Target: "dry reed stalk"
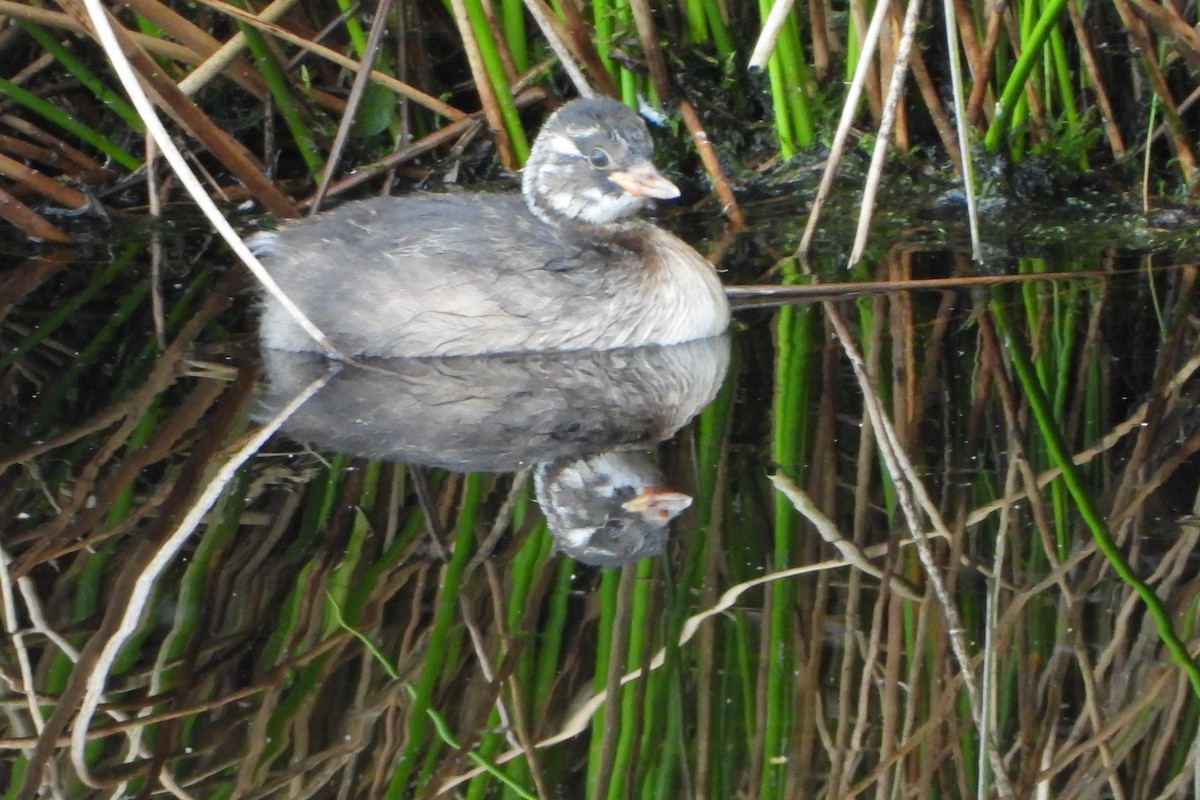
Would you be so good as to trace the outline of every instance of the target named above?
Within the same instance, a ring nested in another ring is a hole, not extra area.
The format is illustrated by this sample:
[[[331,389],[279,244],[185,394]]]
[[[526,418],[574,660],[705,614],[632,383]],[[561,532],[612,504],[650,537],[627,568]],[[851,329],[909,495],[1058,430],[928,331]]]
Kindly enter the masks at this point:
[[[1176,401],[1179,387],[1177,365],[1194,346],[1183,325],[1174,325],[1168,338],[1158,350],[1152,383],[1154,391],[1149,400],[1131,452],[1124,466],[1119,483],[1112,495],[1112,509],[1120,509],[1131,505],[1133,498],[1138,496],[1152,458],[1160,426],[1171,405]],[[1197,282],[1196,269],[1185,270],[1181,277],[1181,296],[1186,296]],[[1175,313],[1184,313],[1182,303]]]
[[[992,72],[1003,26],[1007,3],[1002,2],[988,5],[988,21],[981,51],[974,56],[967,50],[968,59],[971,65],[973,85],[967,104],[967,119],[975,127],[982,130],[992,120],[995,104],[991,86]],[[960,32],[960,41],[964,42],[973,41],[974,31],[970,30],[970,9],[965,0],[958,0],[963,4],[959,9],[959,18],[967,29]]]
[[[715,626],[702,626],[699,632],[695,662],[696,686],[696,737],[695,754],[691,767],[696,796],[705,798],[708,794],[711,758],[715,751],[713,718],[718,712],[713,703],[718,661]],[[722,434],[711,502],[709,508],[709,530],[713,541],[718,541],[726,529],[725,510],[729,501],[727,494],[729,470],[732,408],[732,403],[720,428]],[[699,604],[703,607],[711,607],[716,604],[719,576],[724,570],[722,547],[709,546],[704,549],[704,576],[700,584]]]
[[[616,90],[595,53],[594,48],[581,49],[578,45],[577,37],[573,37],[562,21],[546,4],[543,0],[525,0],[525,5],[558,59],[560,65],[567,74],[576,90],[582,98],[594,96],[595,92],[584,76],[580,66],[590,57],[595,60],[595,64],[588,63],[588,67],[594,78],[602,76],[606,79],[601,92],[612,97]]]
[[[938,89],[934,85],[923,55],[920,50],[915,50],[912,55],[911,63],[914,80],[919,90],[927,112],[930,116],[955,173],[960,176],[964,175],[963,152],[959,145],[957,135],[943,105]]]
[[[688,99],[680,97],[679,108],[685,124],[691,134],[693,143],[709,176],[722,207],[722,212],[729,220],[734,231],[742,231],[745,227],[745,221],[733,191],[724,173],[717,155],[694,107]]]
[[[202,60],[197,69],[181,81],[179,87],[185,94],[192,95],[218,75],[224,75],[233,79],[237,85],[262,101],[269,95],[265,82],[257,71],[234,50],[230,50],[228,57],[214,60],[213,55],[222,49],[222,44],[207,31],[158,0],[130,0],[126,5],[135,13],[147,20],[194,53]]]
[[[853,777],[861,768],[867,752],[867,732],[874,722],[869,714],[863,713],[863,709],[875,707],[871,697],[876,693],[879,652],[881,648],[884,609],[886,605],[886,593],[881,593],[876,598],[871,610],[871,616],[865,643],[857,641],[859,626],[858,615],[846,618],[847,634],[844,640],[848,658],[859,657],[860,664],[853,684],[856,688],[853,707],[847,708],[853,722],[850,728],[847,743],[850,755],[844,759],[834,796],[844,796]],[[847,611],[860,608],[858,595],[861,587],[852,577],[847,594]],[[887,771],[877,770],[877,778],[884,778]]]
[[[900,447],[890,420],[884,413],[870,373],[837,306],[825,301],[824,308],[853,367],[865,400],[865,405],[875,427],[881,453],[896,490],[898,504],[918,552],[921,564],[936,596],[946,625],[947,640],[959,672],[967,687],[967,697],[971,707],[971,715],[978,729],[981,716],[977,683],[972,672],[957,608],[947,591],[944,579],[933,556],[929,539],[924,535],[918,509],[930,520],[934,528],[949,538],[949,533],[937,509],[928,496],[925,486],[915,472],[906,452]],[[998,792],[1006,800],[1014,796],[1001,758],[992,741],[984,740],[983,745],[989,752],[989,757],[996,775]]]
[[[335,50],[298,35],[283,27],[266,21],[255,15],[217,0],[197,0],[201,3],[270,35],[274,36],[352,72],[357,72],[360,67],[359,63]],[[447,119],[458,120],[465,118],[468,114],[443,102],[432,96],[379,71],[370,71],[372,80],[399,95]]]
[[[881,38],[879,53],[881,86],[884,86],[884,76],[890,77],[897,66],[897,54],[903,50],[903,38],[902,29],[904,16],[901,0],[891,0],[891,13],[889,21],[890,35]],[[896,108],[892,135],[892,144],[900,153],[906,153],[911,149],[908,128],[908,103],[900,102]],[[903,67],[907,71],[912,54],[920,48],[910,48],[907,53],[908,57]]]
[[[16,137],[0,134],[0,152],[4,152],[47,167],[51,167],[75,181],[82,183],[101,183],[111,180],[115,177],[115,173],[101,167],[93,161],[86,168],[69,162],[53,150]]]
[[[856,38],[861,44],[859,50],[859,58],[866,61],[865,86],[866,103],[872,120],[877,127],[882,114],[883,76],[887,74],[876,60],[876,53],[881,54],[885,47],[883,43],[889,36],[880,36],[872,47],[868,47],[869,38],[866,32],[869,28],[867,12],[863,0],[855,0],[850,4],[851,21],[856,31]],[[890,2],[885,4],[890,13]]]
[[[592,39],[591,29],[580,15],[580,10],[574,1],[556,4],[563,17],[562,24],[565,28],[564,42],[578,60],[586,66],[592,84],[599,93],[612,97],[618,96],[618,88],[604,67]],[[557,17],[542,0],[525,0],[527,5],[540,4],[548,16],[553,19]]]
[[[1163,6],[1141,0],[1128,0],[1129,5],[1145,23],[1162,39],[1169,42],[1173,50],[1194,69],[1200,68],[1200,35],[1187,21],[1182,18],[1177,9],[1169,5]]]
[[[65,185],[0,152],[0,176],[8,178],[23,186],[28,190],[48,198],[68,209],[81,209],[89,206],[90,202],[87,196],[78,190]]]
[[[109,20],[121,48],[147,88],[152,92],[159,107],[169,115],[226,166],[250,191],[265,208],[281,218],[295,217],[295,208],[288,197],[266,178],[255,158],[225,130],[214,122],[166,77],[150,56],[128,35],[128,31],[110,16]],[[88,22],[87,13],[78,0],[62,0],[63,7],[81,23]]]
[[[497,49],[497,53],[505,78],[506,83],[511,87],[519,78],[518,70],[516,69],[510,49],[500,21],[497,17],[492,0],[479,0],[492,42]]]
[[[88,155],[53,135],[14,114],[0,115],[0,122],[21,133],[52,153],[53,163],[58,164],[64,172],[80,177],[91,176],[99,182],[115,176],[113,172],[103,167]],[[66,162],[77,165],[77,169],[67,169]]]
[[[327,194],[336,197],[398,166],[413,160],[421,155],[455,140],[482,124],[483,112],[477,112],[477,116],[469,116],[451,123],[419,140],[399,150],[371,165],[359,168],[353,173],[333,183]],[[513,99],[518,108],[525,108],[547,100],[547,93],[541,87],[523,91]],[[300,202],[302,206],[307,205],[311,199]]]
[[[1082,63],[1090,86],[1095,94],[1096,103],[1100,110],[1101,121],[1114,158],[1119,160],[1125,156],[1126,148],[1117,122],[1118,118],[1109,96],[1098,66],[1089,33],[1079,10],[1075,4],[1067,2],[1067,9]]]
[[[1196,159],[1188,131],[1181,120],[1167,80],[1161,69],[1151,56],[1156,51],[1145,26],[1139,18],[1135,16],[1128,0],[1114,0],[1114,5],[1124,24],[1134,50],[1138,55],[1148,80],[1162,107],[1171,143],[1182,177],[1189,186],[1193,185],[1196,168]]]
[[[907,76],[909,56],[915,37],[922,0],[908,0],[901,39],[897,48],[896,65],[890,74],[888,90],[873,147],[871,163],[864,183],[858,224],[848,263],[851,267],[860,261],[866,246],[870,225],[876,205],[875,201],[887,152],[903,96],[903,87]]]
[[[887,14],[888,4],[878,2],[866,33],[861,38],[861,55],[856,67],[842,110],[826,164],[796,255],[802,259],[810,250],[822,210],[830,195],[853,123],[859,98],[870,82],[871,60],[868,55],[876,47]]]
[[[54,29],[84,35],[88,34],[89,28],[68,14],[9,0],[0,0],[0,15],[9,18],[27,20]],[[181,63],[198,64],[203,59],[196,52],[183,45],[138,32],[130,32],[130,36],[149,52]]]
[[[121,402],[105,407],[95,417],[33,448],[16,454],[6,463],[0,463],[0,470],[41,453],[67,446],[116,424],[116,428],[95,450],[93,457],[78,471],[71,502],[62,506],[55,518],[31,530],[35,535],[27,539],[34,544],[12,563],[10,571],[14,578],[23,577],[34,566],[56,558],[54,549],[76,539],[84,541],[101,529],[96,523],[120,491],[113,481],[113,472],[125,470],[134,476],[141,467],[145,456],[140,449],[135,450],[136,458],[127,457],[120,460],[115,471],[111,467],[116,455],[126,446],[138,423],[158,396],[182,377],[184,370],[180,367],[185,353],[191,348],[206,325],[229,306],[232,289],[227,286],[227,293],[214,293],[207,298],[192,318],[186,322],[143,383],[124,397]],[[87,506],[82,524],[72,524],[74,519]],[[99,484],[99,475],[104,472],[105,481]]]
[[[309,216],[318,213],[340,161],[367,87],[371,70],[379,51],[390,17],[392,0],[380,0],[373,19],[365,51],[362,55],[360,69],[355,75],[344,113],[340,120],[333,144],[325,161],[317,189],[308,207]]]
[[[814,74],[818,82],[823,83],[827,81],[830,75],[833,64],[832,55],[835,49],[830,42],[833,37],[829,24],[825,0],[808,0],[809,31],[811,39],[811,57]]]
[[[505,130],[504,121],[496,91],[488,75],[479,46],[472,27],[464,0],[451,0],[455,20],[473,78],[475,88],[478,93],[483,111],[494,134],[497,153],[502,163],[511,170],[519,168],[512,144]]]
[[[70,237],[4,189],[0,187],[0,217],[16,227],[29,238],[39,240],[63,243],[71,241]]]

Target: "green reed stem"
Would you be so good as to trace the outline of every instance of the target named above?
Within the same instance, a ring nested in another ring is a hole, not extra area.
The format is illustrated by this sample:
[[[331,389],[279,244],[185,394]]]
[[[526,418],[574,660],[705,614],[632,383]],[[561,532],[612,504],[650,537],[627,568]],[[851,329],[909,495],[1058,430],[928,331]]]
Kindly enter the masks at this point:
[[[996,152],[1004,135],[1009,131],[1026,84],[1034,67],[1043,56],[1042,48],[1063,11],[1067,0],[1050,0],[1043,9],[1038,21],[1023,43],[1023,49],[1003,89],[996,113],[985,137],[985,146],[989,152]]]
[[[549,701],[549,693],[560,673],[560,660],[568,618],[569,601],[573,586],[573,576],[576,566],[572,559],[560,558],[555,578],[547,599],[542,603],[546,613],[545,623],[539,628],[536,670],[532,696],[533,708],[539,709]],[[548,556],[548,552],[543,555],[543,561]],[[551,538],[543,533],[546,539]]]
[[[469,752],[465,754],[475,763],[525,800],[538,800],[537,796],[532,794],[526,789],[510,779],[492,764],[474,752]],[[425,712],[433,724],[439,738],[452,749],[460,749],[461,745],[456,740],[444,719],[437,711],[431,708],[426,708]],[[405,688],[415,702],[418,697],[417,690],[410,684],[406,684]]]
[[[344,19],[347,34],[351,42],[356,57],[361,59],[366,52],[368,36],[354,10],[358,4],[358,0],[336,0],[340,15]]]
[[[443,569],[426,655],[407,723],[407,744],[394,769],[385,796],[390,800],[396,800],[413,796],[408,785],[420,752],[428,745],[426,713],[430,707],[432,694],[448,660],[451,649],[448,635],[454,619],[462,575],[473,549],[470,545],[482,498],[482,476],[477,473],[466,475],[455,532],[454,547],[451,558]]]
[[[1114,570],[1141,598],[1154,621],[1160,639],[1171,653],[1173,658],[1187,674],[1196,695],[1200,698],[1200,666],[1190,655],[1185,644],[1176,633],[1172,625],[1169,612],[1153,590],[1135,574],[1113,539],[1088,490],[1084,487],[1053,416],[1049,403],[1021,342],[1017,338],[1007,316],[1008,312],[1002,299],[994,296],[990,304],[991,311],[1011,362],[1033,413],[1052,461],[1059,470],[1082,518],[1089,529],[1096,544]]]
[[[501,20],[506,42],[514,67],[518,73],[523,72],[529,68],[528,42],[525,24],[525,10],[524,3],[520,0],[502,0],[501,8],[502,12]]]
[[[338,562],[326,582],[326,594],[330,605],[337,609],[324,622],[324,636],[329,637],[345,624],[344,615],[342,609],[346,607],[356,570],[362,557],[364,543],[372,532],[370,523],[363,509],[370,506],[364,499],[355,509],[355,519],[349,538],[341,552]],[[370,461],[364,469],[365,477],[369,487],[372,480],[378,477],[379,461]],[[367,494],[373,489],[369,488],[363,494]]]
[[[493,87],[502,118],[515,155],[519,163],[523,164],[529,155],[529,145],[516,106],[500,54],[499,48],[492,35],[492,31],[480,0],[464,0],[470,24],[476,38],[487,75]]]
[[[600,613],[597,631],[595,666],[593,681],[593,691],[598,693],[606,688],[607,676],[614,646],[613,633],[616,627],[620,570],[605,570],[602,574],[598,591]],[[586,780],[587,796],[591,797],[600,782],[609,780],[610,776],[598,774],[602,758],[605,735],[603,710],[599,709],[592,719]],[[608,703],[617,702],[617,698],[609,697]]]
[[[262,36],[250,25],[239,23],[239,27],[263,77],[296,147],[310,174],[314,178],[319,175],[325,164],[325,159],[317,146],[312,132],[295,100],[290,83]]]
[[[794,717],[792,694],[792,660],[789,656],[793,591],[791,581],[775,581],[767,587],[769,612],[766,622],[767,655],[764,752],[759,796],[765,800],[782,796],[786,782],[785,764]],[[811,351],[807,325],[814,307],[800,308],[788,306],[780,310],[778,319],[774,403],[773,458],[780,470],[794,480],[799,480],[806,446],[806,407],[809,394],[808,367]],[[790,566],[796,514],[790,502],[780,493],[775,493],[772,567],[779,570]],[[798,279],[793,269],[784,272],[785,283],[795,283]]]
[[[1078,109],[1075,101],[1074,70],[1069,58],[1061,30],[1055,25],[1051,30],[1049,42],[1052,68],[1052,76],[1057,86],[1063,113],[1068,121],[1074,123],[1079,119]],[[1081,167],[1086,168],[1085,162]]]
[[[600,59],[605,68],[614,79],[617,77],[617,68],[610,55],[611,48],[617,17],[617,10],[609,0],[592,0],[593,38]]]
[[[335,626],[352,634],[363,644],[374,659],[384,670],[387,675],[393,680],[399,680],[401,676],[389,659],[371,639],[359,630],[353,627],[346,622],[342,608],[335,599],[332,592],[326,590],[326,596],[331,619]]]
[[[158,650],[158,662],[169,667],[161,672],[156,692],[168,692],[177,685],[177,664],[185,657],[188,645],[201,620],[212,562],[241,530],[241,523],[251,482],[247,470],[242,469],[213,511],[212,517],[217,523],[206,526],[187,562],[175,602],[176,609],[172,626]]]
[[[18,20],[19,26],[47,52],[54,56],[81,84],[87,88],[110,110],[119,116],[133,131],[144,132],[144,126],[139,115],[121,94],[107,85],[75,55],[41,25],[23,20]]]
[[[109,266],[95,274],[84,289],[74,294],[59,307],[39,322],[37,328],[14,345],[9,346],[6,353],[0,354],[0,371],[7,369],[14,361],[51,335],[57,329],[72,319],[81,307],[120,275],[129,259],[140,249],[140,245],[130,244],[125,247],[121,253]]]
[[[626,780],[635,781],[630,774],[637,763],[638,736],[645,730],[645,720],[640,732],[634,723],[637,718],[639,695],[645,692],[644,710],[647,716],[662,713],[662,703],[653,690],[656,684],[645,676],[639,681],[632,681],[621,688],[619,701],[621,705],[620,727],[607,797],[611,800],[622,800],[627,797]],[[652,604],[653,576],[655,564],[654,559],[643,559],[636,564],[637,577],[630,605],[630,616],[627,632],[625,671],[631,671],[641,666],[645,651],[650,646],[649,617]],[[609,698],[609,702],[617,702],[618,698]]]
[[[19,105],[44,118],[97,148],[125,168],[131,170],[137,169],[141,165],[141,161],[110,140],[51,103],[5,79],[0,79],[0,96],[6,96]]]
[[[712,41],[719,57],[724,60],[734,53],[734,44],[722,11],[722,4],[716,0],[687,0],[685,7],[687,22],[688,40],[695,43],[705,43]]]

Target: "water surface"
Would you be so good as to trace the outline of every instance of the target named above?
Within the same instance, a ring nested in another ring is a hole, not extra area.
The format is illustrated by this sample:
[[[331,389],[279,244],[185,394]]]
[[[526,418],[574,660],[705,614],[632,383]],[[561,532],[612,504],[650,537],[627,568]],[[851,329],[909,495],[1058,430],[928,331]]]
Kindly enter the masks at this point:
[[[1107,533],[1134,574],[1150,583],[1178,637],[1193,643],[1197,581],[1196,267],[1189,259],[1096,241],[1027,249],[1015,235],[983,272],[942,242],[895,240],[849,274],[833,256],[810,265],[823,281],[888,281],[888,289],[799,305],[741,310],[726,351],[706,361],[591,360],[545,395],[545,382],[516,391],[548,399],[528,407],[462,385],[468,375],[493,388],[545,370],[503,362],[495,375],[461,363],[406,377],[408,389],[355,387],[324,410],[366,436],[314,444],[325,424],[301,410],[293,433],[246,445],[290,396],[326,373],[319,362],[265,380],[248,282],[204,232],[162,231],[156,249],[141,226],[77,251],[38,251],[10,242],[0,278],[0,495],[9,639],[0,651],[8,688],[0,785],[36,787],[29,763],[54,767],[40,781],[67,797],[119,796],[166,786],[195,797],[499,797],[698,797],[1004,796],[1186,797],[1196,763],[1197,694],[1137,594],[1094,544]],[[590,566],[559,554],[533,489],[546,465],[614,458],[616,453],[692,499],[654,555],[619,567]],[[777,265],[788,282],[805,280],[788,257],[798,213],[765,205],[757,232],[722,241],[727,282],[749,283]],[[436,424],[421,415],[430,381],[448,379],[467,403]],[[408,433],[385,435],[364,424],[376,412],[397,417]],[[160,552],[161,577],[148,589],[138,582]],[[970,283],[981,272],[1015,278],[997,286]],[[68,744],[74,726],[90,733],[74,758]],[[138,623],[117,649],[124,616]],[[954,279],[899,289],[890,282]],[[85,700],[88,676],[105,694]]]

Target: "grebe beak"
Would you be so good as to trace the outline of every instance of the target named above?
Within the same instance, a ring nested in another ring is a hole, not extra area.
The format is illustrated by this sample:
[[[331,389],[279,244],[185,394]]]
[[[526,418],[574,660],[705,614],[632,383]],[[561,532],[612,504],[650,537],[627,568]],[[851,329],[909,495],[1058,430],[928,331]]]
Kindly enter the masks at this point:
[[[680,191],[676,185],[667,179],[648,160],[636,164],[625,170],[615,171],[609,174],[608,178],[633,197],[643,197],[659,199],[673,199],[679,197]]]

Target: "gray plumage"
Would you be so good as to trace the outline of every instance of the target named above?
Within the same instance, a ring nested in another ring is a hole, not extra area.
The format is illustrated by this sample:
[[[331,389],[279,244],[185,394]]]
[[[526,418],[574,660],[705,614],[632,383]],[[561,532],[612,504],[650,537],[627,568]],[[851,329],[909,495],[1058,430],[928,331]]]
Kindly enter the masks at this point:
[[[666,489],[664,475],[644,451],[614,451],[583,459],[565,460],[539,465],[535,472],[535,496],[544,514],[558,550],[583,563],[599,566],[614,567],[659,554],[665,547],[669,523],[692,503],[691,496]]]
[[[684,342],[717,334],[727,328],[730,310],[713,267],[684,242],[645,221],[631,218],[652,198],[672,198],[679,191],[650,164],[650,139],[641,120],[624,106],[612,100],[581,100],[568,104],[549,119],[536,140],[524,177],[523,197],[469,193],[415,195],[358,201],[254,239],[253,244],[282,288],[344,354],[392,357],[456,355],[517,351],[599,349]],[[265,347],[289,350],[319,349],[277,302],[265,297],[261,337]]]
[[[718,337],[671,346],[617,350],[416,359],[369,360],[369,370],[347,365],[284,423],[283,431],[298,441],[359,456],[409,462],[465,471],[501,471],[525,468],[535,463],[583,457],[615,449],[650,446],[672,435],[710,402],[721,385],[729,361],[729,337]],[[264,417],[271,415],[330,367],[321,353],[263,350],[267,381],[262,397]]]

